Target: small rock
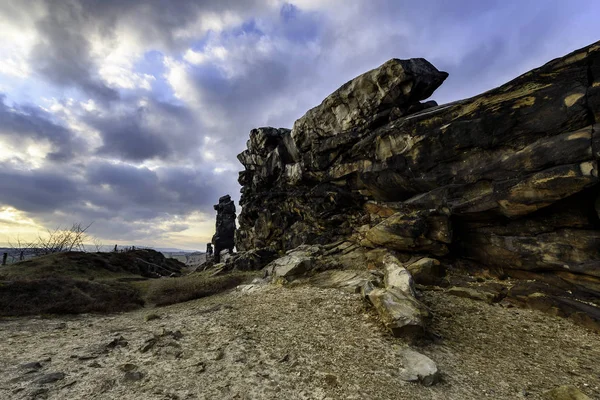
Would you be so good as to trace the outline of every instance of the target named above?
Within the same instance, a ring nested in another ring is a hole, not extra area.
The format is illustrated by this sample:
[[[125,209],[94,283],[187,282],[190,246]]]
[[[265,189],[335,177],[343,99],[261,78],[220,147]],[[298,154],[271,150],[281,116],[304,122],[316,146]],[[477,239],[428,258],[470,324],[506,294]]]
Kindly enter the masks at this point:
[[[194,368],[195,366],[197,374],[198,373],[202,373],[206,371],[206,364],[203,362],[199,362],[193,365]]]
[[[89,363],[88,367],[93,368],[102,368],[102,367],[98,362],[94,362],[90,364]]]
[[[414,382],[418,381],[425,386],[431,386],[438,382],[440,377],[439,372],[435,363],[435,362],[428,357],[411,349],[407,348],[402,351],[401,355],[403,368],[400,372],[400,378],[405,381]]]
[[[134,382],[142,380],[144,378],[144,374],[142,372],[138,371],[130,371],[125,373],[124,378],[125,381]]]
[[[216,351],[212,352],[208,358],[209,360],[216,361],[223,359],[225,354],[224,353],[223,349],[217,349]]]
[[[56,382],[65,378],[65,374],[61,372],[57,372],[53,373],[46,374],[34,381],[34,382],[38,384],[47,384]]]
[[[483,301],[489,304],[495,303],[496,296],[492,293],[484,291],[479,291],[475,289],[471,288],[461,287],[453,287],[449,289],[448,288],[447,293],[458,297],[469,298],[474,300]]]
[[[334,387],[338,386],[338,378],[336,375],[328,373],[328,374],[325,375],[325,381],[327,384],[328,385]]]
[[[161,318],[160,315],[159,315],[155,313],[152,313],[145,316],[145,321],[148,322],[154,320],[160,319]]]
[[[176,340],[182,339],[184,335],[182,334],[180,330],[176,330],[176,331],[170,333],[171,337]]]
[[[124,347],[128,346],[128,343],[123,336],[121,336],[119,337],[114,339],[109,343],[106,346],[107,349],[114,349],[118,347]]]
[[[34,398],[34,399],[39,397],[42,398],[46,398],[49,390],[46,388],[38,388],[33,390],[29,393],[30,397],[30,398]]]
[[[360,291],[361,295],[364,299],[368,299],[369,294],[374,290],[377,288],[373,282],[374,281],[367,281],[360,287]]]
[[[548,400],[589,400],[591,399],[574,386],[570,385],[564,385],[546,392],[543,395],[543,399]]]
[[[41,369],[42,367],[41,363],[39,362],[31,362],[23,364],[18,368],[26,370],[30,370],[30,372]]]
[[[130,363],[127,363],[123,364],[118,367],[121,371],[125,372],[129,372],[137,370],[138,366],[134,364]]]
[[[85,361],[95,359],[99,357],[99,355],[97,354],[84,354],[86,355],[82,355],[76,356],[78,360],[83,361]]]
[[[157,338],[153,337],[154,338],[147,339],[141,347],[139,351],[142,353],[144,353],[150,350],[157,344],[158,340]]]

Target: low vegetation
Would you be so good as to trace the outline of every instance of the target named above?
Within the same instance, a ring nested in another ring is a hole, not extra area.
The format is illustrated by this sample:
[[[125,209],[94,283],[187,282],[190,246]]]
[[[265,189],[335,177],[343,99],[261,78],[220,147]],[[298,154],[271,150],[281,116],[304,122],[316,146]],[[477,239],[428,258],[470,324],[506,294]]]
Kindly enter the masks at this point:
[[[192,274],[184,277],[176,278],[153,280],[149,284],[145,298],[148,302],[157,306],[164,306],[177,303],[214,295],[233,288],[241,284],[251,281],[258,274],[249,272],[234,272],[225,275],[215,276],[211,276],[207,273],[202,273]]]
[[[161,253],[146,249],[140,249],[123,252],[102,253],[68,252],[49,254],[6,266],[0,268],[0,316],[13,316],[45,314],[105,313],[126,311],[141,307],[145,304],[162,306],[213,295],[231,289],[252,279],[257,273],[239,272],[218,276],[211,276],[210,271],[181,276],[187,269],[185,265],[176,260],[165,258]]]
[[[0,316],[16,316],[40,314],[72,314],[94,312],[100,312],[105,313],[131,310],[142,306],[144,303],[138,290],[128,284],[116,282],[98,282],[81,280],[64,277],[26,280],[0,281]]]
[[[65,277],[92,280],[96,279],[111,280],[130,280],[174,274],[178,275],[185,268],[184,264],[172,259],[165,258],[161,253],[147,249],[141,249],[124,252],[98,253],[69,252],[50,254],[9,265],[0,268],[0,279],[38,279],[58,277]]]

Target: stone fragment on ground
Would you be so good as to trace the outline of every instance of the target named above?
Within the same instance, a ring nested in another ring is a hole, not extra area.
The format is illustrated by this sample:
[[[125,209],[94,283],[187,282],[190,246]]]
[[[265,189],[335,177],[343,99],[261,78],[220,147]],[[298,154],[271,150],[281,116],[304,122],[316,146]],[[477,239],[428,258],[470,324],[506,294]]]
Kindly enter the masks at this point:
[[[367,282],[371,282],[377,279],[370,271],[348,270],[329,270],[315,275],[309,278],[308,283],[314,286],[324,288],[336,288],[353,292],[358,292]]]
[[[367,296],[369,300],[373,305],[378,313],[381,320],[385,326],[394,336],[414,340],[424,335],[426,330],[426,320],[430,317],[426,307],[413,297],[407,295],[406,293],[394,288],[388,289],[377,288],[371,291]]]
[[[437,383],[440,379],[440,375],[436,363],[428,357],[416,351],[409,348],[401,350],[402,367],[400,371],[400,379],[410,382],[419,382],[425,386],[431,386]]]
[[[414,285],[414,281],[411,274],[396,257],[390,254],[386,254],[383,258],[384,272],[384,284],[387,289],[396,288],[408,295],[416,298],[416,294]]]
[[[64,379],[66,375],[64,373],[60,372],[52,372],[54,373],[49,373],[42,376],[34,381],[35,383],[40,384],[47,384],[56,382]]]
[[[287,252],[284,256],[277,259],[272,262],[265,267],[265,274],[274,278],[272,279],[284,278],[287,280],[291,280],[304,274],[311,270],[314,265],[316,256],[321,252],[321,248],[318,246],[313,246],[303,245]]]
[[[427,321],[431,316],[427,307],[417,299],[412,277],[408,271],[396,257],[388,253],[383,258],[385,273],[384,278],[385,288],[377,288],[363,287],[362,291],[373,305],[387,329],[395,336],[414,340],[424,335]]]
[[[545,392],[543,395],[544,400],[591,400],[588,396],[583,393],[577,388],[571,385],[565,385]]]
[[[462,287],[452,287],[447,290],[447,293],[458,297],[469,298],[474,300],[481,301],[491,304],[495,302],[497,298],[495,294],[486,291],[478,290],[474,288]]]
[[[425,285],[438,285],[441,281],[445,274],[444,268],[441,264],[439,260],[428,257],[424,257],[412,262],[407,262],[406,267],[413,277],[415,283]]]

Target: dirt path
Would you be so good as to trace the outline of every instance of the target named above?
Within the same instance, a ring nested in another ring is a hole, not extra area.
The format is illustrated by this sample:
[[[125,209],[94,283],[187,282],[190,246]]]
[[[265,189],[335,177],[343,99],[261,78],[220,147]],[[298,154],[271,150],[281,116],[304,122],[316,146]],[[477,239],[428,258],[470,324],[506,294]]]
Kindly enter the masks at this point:
[[[82,316],[50,319],[24,318],[0,321],[0,399],[48,398],[53,399],[430,399],[540,399],[542,392],[559,385],[574,384],[593,398],[600,399],[600,337],[565,320],[526,310],[489,305],[436,292],[425,293],[425,300],[437,315],[431,326],[442,338],[418,350],[436,361],[443,375],[443,382],[431,388],[403,382],[398,378],[400,359],[397,351],[406,345],[400,340],[390,337],[357,295],[336,290],[307,287],[287,288],[264,286],[253,292],[235,291],[208,298],[153,310],[145,310],[108,316]],[[161,318],[145,321],[150,313],[157,313]]]

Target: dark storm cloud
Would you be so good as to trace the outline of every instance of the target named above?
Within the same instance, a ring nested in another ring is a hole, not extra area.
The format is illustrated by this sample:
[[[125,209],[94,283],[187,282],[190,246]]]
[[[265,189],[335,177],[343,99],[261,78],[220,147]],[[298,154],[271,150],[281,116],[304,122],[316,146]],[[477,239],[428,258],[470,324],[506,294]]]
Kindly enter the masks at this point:
[[[90,45],[84,29],[86,24],[85,18],[77,13],[77,9],[68,1],[52,2],[49,14],[43,19],[36,23],[40,40],[34,47],[30,56],[33,60],[32,66],[44,77],[54,84],[65,87],[73,87],[77,88],[98,101],[105,102],[119,99],[119,95],[117,91],[106,86],[99,78],[93,68],[90,52]]]
[[[133,205],[148,209],[152,214],[144,217],[151,218],[165,213],[185,215],[196,210],[212,208],[215,193],[228,187],[216,177],[205,171],[181,167],[165,167],[154,170],[123,164],[115,164],[103,162],[97,162],[90,165],[87,171],[86,180],[90,185],[94,186],[96,192],[93,197],[98,205],[111,210],[120,209]],[[99,188],[102,184],[106,188]]]
[[[188,156],[190,152],[197,147],[199,136],[195,129],[196,123],[189,109],[184,107],[150,99],[144,101],[143,105],[132,107],[126,107],[124,111],[114,111],[110,113],[101,115],[92,113],[85,115],[82,120],[99,131],[104,144],[96,151],[101,155],[127,161],[139,162],[150,159],[159,159],[166,160]]]
[[[20,210],[33,213],[50,213],[56,210],[66,210],[78,201],[81,195],[79,183],[72,178],[58,172],[39,170],[26,171],[16,170],[5,164],[0,164],[0,204],[8,205]]]
[[[28,144],[24,139],[30,139],[37,142],[47,140],[52,146],[52,150],[46,157],[52,161],[69,161],[74,157],[76,152],[82,152],[84,149],[84,144],[77,140],[70,130],[52,121],[52,115],[37,107],[27,105],[23,106],[16,105],[10,108],[5,102],[5,97],[0,94],[0,138],[4,137],[15,143]]]

